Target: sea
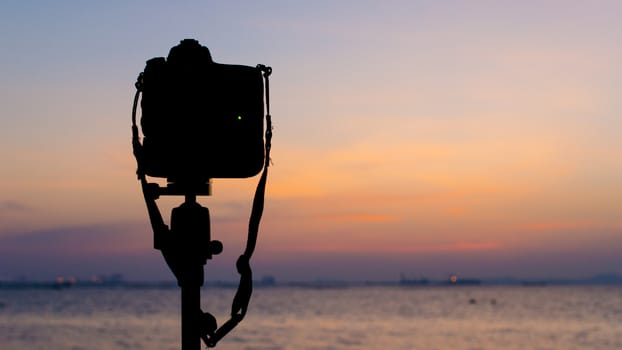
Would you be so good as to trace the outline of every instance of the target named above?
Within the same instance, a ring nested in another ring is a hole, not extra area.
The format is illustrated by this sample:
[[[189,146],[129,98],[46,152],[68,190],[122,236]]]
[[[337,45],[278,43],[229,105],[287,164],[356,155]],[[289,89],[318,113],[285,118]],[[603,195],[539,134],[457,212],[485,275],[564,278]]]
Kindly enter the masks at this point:
[[[246,317],[238,327],[217,345],[216,349],[273,350],[364,350],[375,349],[432,350],[436,349],[465,350],[523,350],[622,349],[622,286],[481,286],[385,286],[307,287],[283,286],[256,288]],[[180,291],[176,288],[138,288],[118,287],[72,288],[58,289],[0,289],[0,350],[47,350],[180,349]],[[202,308],[214,314],[222,322],[226,318],[235,289],[219,287],[205,287],[202,291]]]

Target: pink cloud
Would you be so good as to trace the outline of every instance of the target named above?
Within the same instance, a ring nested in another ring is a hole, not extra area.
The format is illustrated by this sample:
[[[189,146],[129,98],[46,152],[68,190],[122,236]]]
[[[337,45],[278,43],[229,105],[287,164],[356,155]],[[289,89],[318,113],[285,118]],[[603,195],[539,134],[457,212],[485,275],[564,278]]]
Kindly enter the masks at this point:
[[[375,214],[360,213],[356,214],[345,214],[323,215],[316,217],[321,220],[325,220],[335,222],[391,222],[399,220],[399,217],[395,215],[379,214]]]

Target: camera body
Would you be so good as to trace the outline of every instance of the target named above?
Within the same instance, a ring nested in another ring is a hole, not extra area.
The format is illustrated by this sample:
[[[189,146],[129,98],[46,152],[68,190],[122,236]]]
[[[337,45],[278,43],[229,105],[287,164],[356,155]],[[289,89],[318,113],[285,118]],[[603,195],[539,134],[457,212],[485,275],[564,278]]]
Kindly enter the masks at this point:
[[[264,164],[263,120],[264,116],[264,84],[261,70],[255,67],[214,63],[208,49],[192,39],[187,39],[171,49],[167,58],[159,57],[148,60],[142,76],[141,125],[143,133],[142,166],[148,176],[167,178],[171,183],[202,184],[213,178],[243,178],[253,176],[260,172]]]

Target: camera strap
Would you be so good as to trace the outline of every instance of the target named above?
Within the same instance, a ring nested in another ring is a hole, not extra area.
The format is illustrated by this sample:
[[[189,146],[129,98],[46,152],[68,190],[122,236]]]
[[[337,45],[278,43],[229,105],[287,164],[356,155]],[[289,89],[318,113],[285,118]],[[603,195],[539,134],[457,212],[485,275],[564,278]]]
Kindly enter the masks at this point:
[[[270,156],[272,133],[272,127],[269,97],[269,77],[272,72],[271,66],[257,65],[258,69],[262,71],[265,85],[266,120],[265,141],[265,160],[261,176],[255,192],[249,222],[246,246],[243,254],[239,256],[236,262],[236,268],[240,276],[239,284],[232,303],[230,319],[218,328],[211,326],[203,332],[202,338],[208,347],[213,347],[239,323],[245,317],[252,293],[253,285],[252,270],[250,264],[250,260],[255,250],[260,222],[264,207],[265,190],[270,162]],[[136,90],[133,103],[132,116],[132,136],[133,152],[137,162],[137,176],[140,181],[146,184],[146,178],[142,162],[142,146],[136,121],[136,114],[139,97],[142,91],[143,73],[140,73],[135,84]],[[204,319],[215,320],[213,316],[208,313],[204,313]],[[156,221],[162,221],[158,211]],[[147,186],[143,185],[143,193]],[[150,219],[154,218],[150,212]],[[155,228],[153,221],[151,225]],[[147,193],[144,194],[147,199]]]
[[[207,347],[213,347],[241,321],[245,317],[252,293],[252,270],[250,264],[250,260],[255,249],[258,233],[259,226],[264,207],[265,189],[270,161],[270,156],[272,133],[272,126],[269,99],[269,77],[272,71],[271,67],[261,65],[257,65],[258,69],[262,70],[265,82],[266,116],[265,147],[265,162],[261,176],[255,192],[249,223],[247,240],[245,250],[236,263],[236,269],[240,275],[240,279],[238,287],[232,303],[230,318],[210,336],[206,340]]]

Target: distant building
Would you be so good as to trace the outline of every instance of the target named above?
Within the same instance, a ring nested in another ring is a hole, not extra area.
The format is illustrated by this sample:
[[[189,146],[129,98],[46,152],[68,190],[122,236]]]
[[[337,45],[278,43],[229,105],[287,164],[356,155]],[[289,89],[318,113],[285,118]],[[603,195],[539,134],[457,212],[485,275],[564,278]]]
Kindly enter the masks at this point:
[[[403,286],[428,285],[430,281],[426,278],[412,279],[407,278],[403,273],[400,275],[400,279],[399,284]]]
[[[262,277],[263,278],[255,283],[259,286],[275,286],[276,284],[276,280],[274,276],[269,275]]]
[[[477,279],[466,279],[458,278],[457,274],[453,274],[449,276],[448,280],[448,284],[453,285],[479,285],[481,284],[481,280]]]

